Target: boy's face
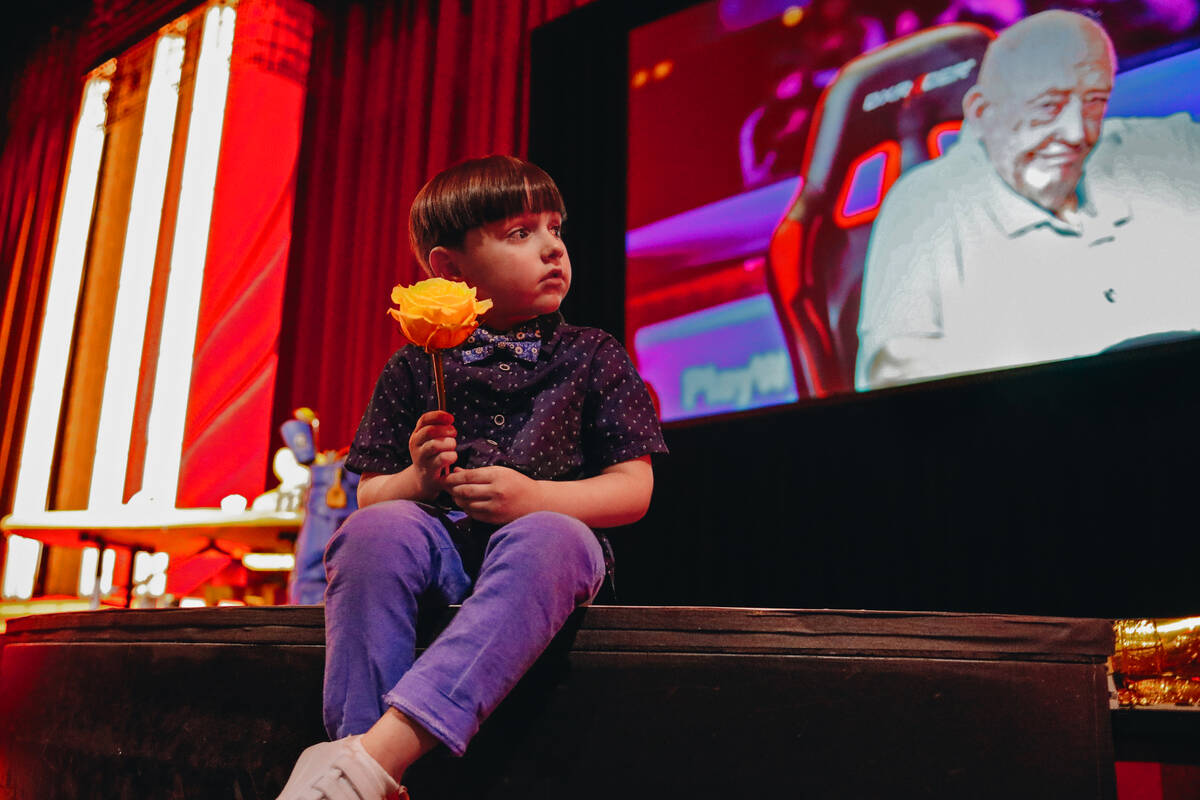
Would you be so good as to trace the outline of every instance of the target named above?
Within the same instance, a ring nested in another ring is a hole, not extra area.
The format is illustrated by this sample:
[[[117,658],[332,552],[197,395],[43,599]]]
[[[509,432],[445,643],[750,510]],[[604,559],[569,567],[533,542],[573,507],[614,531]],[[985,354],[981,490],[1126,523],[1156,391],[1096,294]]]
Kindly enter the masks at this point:
[[[477,289],[479,299],[491,299],[494,307],[484,315],[484,321],[493,329],[504,330],[526,320],[557,311],[570,286],[571,276],[570,262],[561,235],[562,217],[556,212],[528,212],[469,230],[461,248],[436,247],[430,255],[430,266],[435,275],[464,281]]]

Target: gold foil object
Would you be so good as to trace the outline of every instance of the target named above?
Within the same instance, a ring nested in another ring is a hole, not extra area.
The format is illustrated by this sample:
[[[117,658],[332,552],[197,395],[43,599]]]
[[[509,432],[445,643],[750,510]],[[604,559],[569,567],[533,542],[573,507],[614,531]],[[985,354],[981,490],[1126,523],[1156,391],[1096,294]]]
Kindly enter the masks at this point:
[[[1115,647],[1111,663],[1120,705],[1200,705],[1200,616],[1174,619],[1119,620],[1114,623]]]

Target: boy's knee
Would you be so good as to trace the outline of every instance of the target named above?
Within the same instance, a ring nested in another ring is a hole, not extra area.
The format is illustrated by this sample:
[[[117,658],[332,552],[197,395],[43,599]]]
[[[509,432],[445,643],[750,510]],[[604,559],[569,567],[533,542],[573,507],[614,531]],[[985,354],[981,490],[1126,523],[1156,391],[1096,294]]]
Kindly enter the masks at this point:
[[[514,521],[509,529],[502,532],[510,539],[509,543],[527,550],[539,563],[539,567],[545,574],[564,573],[574,576],[590,587],[598,587],[605,574],[604,555],[595,533],[581,521],[568,515],[549,511],[538,511]]]
[[[371,505],[353,512],[328,542],[325,557],[327,571],[331,564],[353,563],[355,569],[365,569],[390,562],[395,563],[395,559],[411,560],[417,551],[426,548],[422,526],[426,512],[410,501],[398,500]]]

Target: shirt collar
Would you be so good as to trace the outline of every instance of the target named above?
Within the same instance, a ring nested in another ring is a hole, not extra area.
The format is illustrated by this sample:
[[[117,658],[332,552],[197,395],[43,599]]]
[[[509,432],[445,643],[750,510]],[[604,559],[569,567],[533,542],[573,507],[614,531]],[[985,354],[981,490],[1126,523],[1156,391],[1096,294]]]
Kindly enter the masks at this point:
[[[981,201],[1000,230],[1009,238],[1014,238],[1046,225],[1065,235],[1080,235],[1083,231],[1075,225],[1063,220],[1019,194],[996,172],[978,135],[969,121],[964,121],[956,147],[962,147],[976,169],[982,170],[986,177],[977,187],[982,192]],[[1103,227],[1111,227],[1128,221],[1132,216],[1132,210],[1127,199],[1102,181],[1095,181],[1089,176],[1086,163],[1078,191],[1080,213],[1094,219]]]
[[[540,358],[549,360],[556,348],[560,338],[557,334],[559,325],[565,321],[560,310],[537,318],[542,336],[542,346],[540,354]]]

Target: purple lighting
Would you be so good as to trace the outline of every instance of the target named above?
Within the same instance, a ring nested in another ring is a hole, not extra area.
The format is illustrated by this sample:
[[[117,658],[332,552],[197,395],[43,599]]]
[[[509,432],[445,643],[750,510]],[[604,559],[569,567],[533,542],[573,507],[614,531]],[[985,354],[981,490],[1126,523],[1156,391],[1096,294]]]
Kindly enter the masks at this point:
[[[843,216],[850,217],[870,210],[878,206],[882,200],[884,177],[888,156],[888,152],[878,152],[861,162],[851,179],[852,183],[842,210]]]
[[[668,421],[792,402],[798,398],[782,331],[769,296],[761,294],[644,327],[635,334],[634,343],[639,373],[658,392],[663,420]]]

